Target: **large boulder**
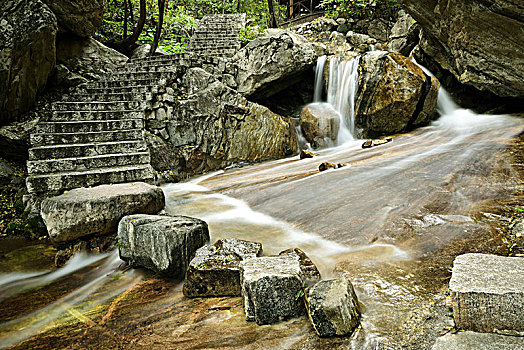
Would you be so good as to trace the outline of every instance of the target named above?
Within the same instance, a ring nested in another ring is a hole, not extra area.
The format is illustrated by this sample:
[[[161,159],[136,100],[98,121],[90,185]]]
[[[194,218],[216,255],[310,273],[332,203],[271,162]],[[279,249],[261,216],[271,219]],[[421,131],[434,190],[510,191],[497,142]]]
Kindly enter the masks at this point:
[[[359,69],[358,96],[355,103],[355,129],[360,137],[367,138],[393,134],[426,124],[436,117],[435,110],[440,84],[436,78],[426,75],[423,70],[409,59],[397,53],[388,53],[384,51],[371,51],[362,56]]]
[[[492,255],[471,253],[458,256],[453,263],[452,276],[449,285],[451,295],[455,324],[457,328],[479,332],[499,332],[509,334],[516,333],[524,336],[524,320],[522,313],[524,306],[524,259],[517,257],[504,257]]]
[[[94,34],[97,28],[102,24],[104,12],[105,10],[106,0],[43,0],[57,16],[60,31],[70,33],[82,37],[88,37]]]
[[[504,96],[524,98],[524,54],[524,36],[522,32],[524,21],[522,2],[513,0],[496,0],[492,1],[478,0],[458,0],[454,1],[440,0],[429,1],[409,0],[403,0],[404,7],[423,28],[426,40],[421,42],[421,47],[424,52],[437,61],[440,66],[454,75],[461,83],[470,85],[480,90],[487,90],[499,96]]]
[[[92,235],[102,235],[116,232],[120,219],[124,216],[137,213],[155,214],[162,210],[165,204],[164,194],[160,188],[140,182],[98,186],[91,188],[82,188],[74,189],[59,196],[46,199],[41,203],[41,215],[46,225],[51,241],[56,244],[67,242],[82,237]]]
[[[56,18],[47,6],[38,0],[3,0],[0,4],[0,126],[14,120],[21,114],[27,111],[33,106],[36,96],[41,93],[55,65],[55,41],[57,29]]]
[[[350,335],[359,324],[360,320],[360,310],[357,297],[350,281],[344,277],[340,279],[328,280],[320,281],[310,288],[305,295],[306,305],[309,318],[317,334],[322,337]]]
[[[91,80],[98,77],[103,74],[111,71],[123,65],[128,61],[128,57],[111,48],[106,46],[92,38],[80,38],[72,36],[66,36],[62,35],[57,38],[56,46],[57,52],[57,62],[65,66],[72,73],[84,76],[86,78]]]
[[[230,238],[217,240],[215,244],[202,247],[197,251],[188,268],[183,288],[183,292],[186,297],[225,296],[241,296],[240,273],[240,262],[246,259],[259,256],[262,252],[262,245],[259,243]]]
[[[256,321],[257,324],[261,325],[274,323],[284,319],[295,317],[302,315],[305,311],[302,295],[302,282],[300,265],[298,259],[292,256],[284,255],[275,257],[263,257],[246,259],[241,264],[241,279],[243,303],[247,321]]]
[[[331,104],[325,103],[313,103],[304,107],[300,115],[300,127],[303,135],[313,148],[326,147],[330,141],[333,142],[337,139],[338,132],[340,127],[340,116],[338,112],[334,110]]]
[[[309,42],[305,38],[290,31],[279,29],[267,30],[264,35],[255,39],[235,54],[229,63],[236,69],[235,78],[238,85],[237,91],[244,95],[257,100],[269,97],[291,86],[301,80],[302,75],[313,68],[317,61],[318,57],[324,54],[324,50],[320,45]]]
[[[183,276],[195,252],[209,241],[209,233],[207,224],[203,221],[198,219],[182,216],[173,217],[154,215],[137,214],[124,217],[120,222],[118,228],[118,242],[120,258],[134,267],[144,267],[153,271],[175,278],[179,278]]]

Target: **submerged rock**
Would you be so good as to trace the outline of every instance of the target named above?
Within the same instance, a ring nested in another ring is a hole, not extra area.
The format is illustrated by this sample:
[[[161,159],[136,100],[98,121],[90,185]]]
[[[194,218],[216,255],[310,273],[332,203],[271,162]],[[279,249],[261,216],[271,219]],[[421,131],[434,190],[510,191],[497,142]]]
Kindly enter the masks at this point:
[[[225,296],[241,296],[240,273],[240,262],[245,259],[259,256],[262,252],[262,245],[259,243],[230,238],[218,240],[215,244],[198,249],[194,257],[190,262],[183,288],[183,292],[186,297]]]
[[[123,216],[138,213],[154,214],[162,210],[165,204],[164,194],[160,188],[140,182],[97,186],[92,188],[81,188],[75,189],[56,197],[45,199],[41,205],[41,215],[46,225],[51,241],[56,244],[67,242],[82,237],[92,235],[102,235],[116,232],[120,220]]]
[[[282,251],[278,254],[281,256],[290,256],[296,258],[299,262],[303,281],[306,286],[312,285],[322,279],[319,270],[309,257],[299,248],[293,248]]]
[[[388,53],[384,51],[372,51],[362,56],[360,63],[359,87],[355,107],[355,129],[359,131],[359,137],[370,137],[395,133],[411,129],[428,123],[437,116],[435,109],[440,85],[436,78],[427,76],[420,67],[407,58],[397,53]]]
[[[37,95],[42,92],[55,65],[56,58],[55,41],[57,29],[56,18],[49,8],[39,0],[3,0],[0,4],[0,126],[13,121],[21,114],[29,110],[33,105]]]
[[[238,85],[238,92],[253,99],[260,99],[269,97],[291,86],[300,81],[303,74],[314,67],[318,57],[324,53],[322,46],[310,42],[301,36],[289,31],[281,29],[270,29],[263,35],[253,40],[247,45],[236,53],[234,57],[230,60],[230,64],[236,68],[235,78]]]
[[[331,104],[325,103],[313,103],[304,107],[300,115],[300,127],[304,136],[314,149],[327,146],[326,139],[334,141],[336,140],[340,126],[340,117],[337,111],[334,110]]]
[[[455,324],[458,328],[480,332],[496,332],[510,334],[515,333],[524,335],[524,319],[521,314],[524,307],[524,259],[517,257],[506,257],[484,254],[465,254],[457,257],[454,262],[452,275],[449,285],[452,301]]]
[[[305,310],[302,295],[302,285],[301,272],[299,261],[294,256],[285,256],[252,258],[244,260],[241,264],[241,279],[243,303],[247,321],[256,321],[258,325],[271,324],[286,319],[304,314]]]
[[[302,159],[313,158],[314,156],[314,155],[311,151],[305,150],[301,150],[300,155],[300,159]]]
[[[307,310],[310,320],[313,325],[316,332],[319,336],[324,337],[350,335],[359,324],[360,320],[360,311],[357,297],[350,281],[344,277],[340,279],[328,280],[318,282],[307,291],[305,297]]]
[[[209,241],[209,233],[207,224],[203,221],[198,219],[182,216],[173,217],[153,215],[137,214],[124,217],[119,223],[118,232],[118,242],[120,258],[134,267],[144,267],[159,273],[175,278],[182,277],[186,271],[190,261],[197,250]]]

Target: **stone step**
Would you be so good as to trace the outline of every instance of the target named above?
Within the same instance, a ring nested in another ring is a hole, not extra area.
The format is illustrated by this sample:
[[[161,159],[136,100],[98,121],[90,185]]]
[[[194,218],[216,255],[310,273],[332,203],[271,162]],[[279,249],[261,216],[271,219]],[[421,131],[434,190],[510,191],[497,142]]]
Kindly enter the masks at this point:
[[[53,111],[112,111],[146,109],[149,103],[141,101],[124,100],[122,101],[105,101],[83,102],[56,102],[52,104]]]
[[[56,122],[79,121],[94,121],[117,120],[139,119],[144,118],[145,114],[144,110],[101,110],[97,111],[54,111],[52,115],[52,121]]]
[[[145,151],[147,150],[147,146],[144,140],[134,140],[130,141],[104,142],[96,143],[76,144],[54,145],[47,145],[34,147],[29,149],[29,160],[37,160],[54,159],[78,157],[87,157],[105,154],[128,153],[133,153]]]
[[[157,85],[162,85],[166,83],[168,79],[163,77],[159,79],[135,79],[115,81],[99,81],[86,84],[86,88],[113,88],[135,86],[140,86],[147,87]]]
[[[74,93],[76,94],[64,95],[62,98],[62,102],[108,102],[131,101],[152,101],[152,93],[96,93],[88,94]]]
[[[131,93],[142,94],[148,94],[155,93],[159,90],[155,83],[155,86],[136,86],[131,85],[116,87],[106,88],[108,87],[84,87],[78,90],[78,93],[100,95],[105,93],[110,94],[124,93],[127,94]]]
[[[29,193],[56,193],[75,188],[94,186],[104,184],[112,184],[139,181],[152,182],[154,179],[154,171],[148,163],[147,165],[142,165],[118,167],[106,167],[98,169],[93,169],[88,171],[66,172],[62,172],[53,174],[41,175],[31,175],[26,179],[26,183]]]
[[[201,44],[226,44],[235,43],[233,44],[239,43],[240,45],[240,41],[236,38],[230,37],[232,38],[216,38],[216,37],[211,40],[209,38],[205,37],[194,36],[191,40],[191,41],[190,45]]]
[[[175,66],[174,65],[172,70],[164,71],[157,71],[153,72],[146,70],[131,72],[122,72],[116,73],[107,78],[99,81],[104,82],[127,81],[154,80],[168,79],[176,75],[180,69]]]
[[[86,132],[80,133],[76,132],[68,133],[57,133],[31,134],[30,139],[31,145],[34,147],[46,145],[77,144],[81,144],[93,142],[108,142],[123,141],[140,140],[143,136],[143,130],[139,129],[133,129],[129,130],[106,131],[100,132]]]
[[[40,174],[48,174],[69,171],[85,171],[91,169],[96,169],[106,167],[118,167],[142,164],[148,164],[150,161],[150,157],[148,152],[137,152],[133,153],[128,153],[108,154],[85,157],[78,157],[47,160],[27,161],[28,172],[33,175]]]
[[[131,73],[147,71],[150,72],[170,72],[179,70],[183,64],[187,67],[186,60],[173,60],[166,63],[161,62],[151,62],[145,61],[138,64],[130,64],[125,66],[120,69],[119,73]]]
[[[203,30],[198,30],[197,29],[191,38],[191,42],[195,37],[200,38],[204,38],[223,39],[233,39],[238,40],[238,34],[236,33],[219,33],[211,31]]]
[[[90,132],[113,131],[121,130],[140,129],[144,126],[144,119],[126,119],[124,120],[114,120],[92,121],[79,121],[57,122],[43,122],[36,124],[35,133],[83,133]]]

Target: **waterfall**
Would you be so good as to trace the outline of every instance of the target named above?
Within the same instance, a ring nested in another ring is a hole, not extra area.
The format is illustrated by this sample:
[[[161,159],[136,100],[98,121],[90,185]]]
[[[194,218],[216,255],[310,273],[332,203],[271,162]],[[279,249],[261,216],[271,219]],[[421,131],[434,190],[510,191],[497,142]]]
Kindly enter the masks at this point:
[[[323,76],[325,64],[327,57],[325,54],[317,59],[317,63],[315,71],[315,76],[314,91],[313,102],[321,102],[322,98],[323,85],[324,81]]]

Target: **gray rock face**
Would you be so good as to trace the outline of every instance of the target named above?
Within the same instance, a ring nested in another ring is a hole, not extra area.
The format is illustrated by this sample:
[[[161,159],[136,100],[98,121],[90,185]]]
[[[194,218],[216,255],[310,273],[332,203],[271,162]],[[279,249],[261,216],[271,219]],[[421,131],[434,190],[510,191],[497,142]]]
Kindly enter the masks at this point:
[[[0,126],[16,119],[20,114],[29,110],[32,106],[37,95],[41,93],[55,65],[55,40],[57,28],[55,15],[39,0],[4,0],[0,5]]]
[[[368,138],[385,135],[389,135],[423,125],[427,123],[437,116],[435,110],[440,84],[436,78],[428,76],[415,64],[405,57],[397,53],[388,53],[384,51],[372,51],[362,56],[359,69],[359,82],[358,97],[355,103],[355,128],[361,137]]]
[[[321,281],[317,283],[308,290],[305,297],[308,314],[317,334],[322,337],[350,335],[359,324],[360,318],[360,312],[357,297],[350,281],[345,278]]]
[[[524,259],[516,257],[505,257],[483,254],[465,254],[457,257],[454,262],[450,286],[454,319],[458,328],[480,332],[487,332],[516,333],[524,334],[524,319],[521,314],[524,309]]]
[[[43,0],[57,16],[59,27],[62,32],[68,32],[81,37],[88,37],[94,34],[96,30],[101,24],[103,20],[103,15],[105,10],[106,0]]]
[[[41,205],[41,215],[46,225],[51,241],[56,244],[70,241],[84,236],[109,234],[116,231],[120,220],[123,216],[138,213],[154,214],[163,209],[165,202],[163,191],[158,187],[139,182],[125,184],[103,185],[91,188],[81,188],[72,190],[59,196],[44,200]]]
[[[468,331],[453,334],[449,333],[437,339],[431,350],[488,350],[501,349],[524,350],[524,337],[518,337],[503,335],[483,333],[479,333]]]
[[[118,227],[119,257],[134,267],[144,267],[159,273],[175,278],[179,278],[183,276],[189,264],[197,249],[201,247],[209,241],[208,225],[202,220],[183,216],[173,217],[138,214],[124,217],[120,222]]]
[[[267,30],[264,35],[255,39],[236,53],[229,63],[235,67],[236,73],[235,77],[238,85],[237,92],[254,99],[260,99],[269,97],[291,86],[299,81],[303,73],[313,68],[319,56],[323,54],[323,48],[319,45],[311,43],[301,36],[289,31],[277,29]]]
[[[420,31],[420,27],[413,19],[410,15],[401,10],[398,15],[398,19],[392,28],[387,45],[388,51],[399,52],[405,56],[409,56],[414,47],[418,44]]]
[[[522,53],[524,49],[524,36],[522,30],[524,23],[522,3],[514,0],[504,0],[486,1],[482,0],[430,1],[405,0],[403,6],[423,28],[427,41],[421,42],[421,47],[425,53],[437,61],[440,66],[454,75],[461,83],[473,86],[481,90],[487,90],[499,96],[506,96],[524,98],[524,57]]]
[[[321,280],[321,276],[319,270],[310,258],[299,248],[293,248],[282,251],[278,254],[281,256],[291,256],[298,260],[300,265],[302,279],[305,286],[309,286]]]
[[[283,256],[274,257],[263,257],[246,259],[241,264],[241,278],[243,303],[247,321],[255,321],[259,325],[276,323],[281,320],[302,315],[305,310],[302,296],[301,298],[302,285],[301,272],[299,263],[297,259],[291,256]]]
[[[184,295],[188,297],[221,296],[241,296],[240,273],[240,262],[245,259],[259,256],[262,252],[262,246],[260,243],[234,239],[221,239],[211,246],[206,246],[199,249],[190,263],[186,276],[183,288]]]
[[[324,147],[328,145],[327,140],[335,141],[337,137],[340,126],[340,116],[329,103],[313,103],[304,107],[300,115],[300,127],[303,135],[313,148]]]

